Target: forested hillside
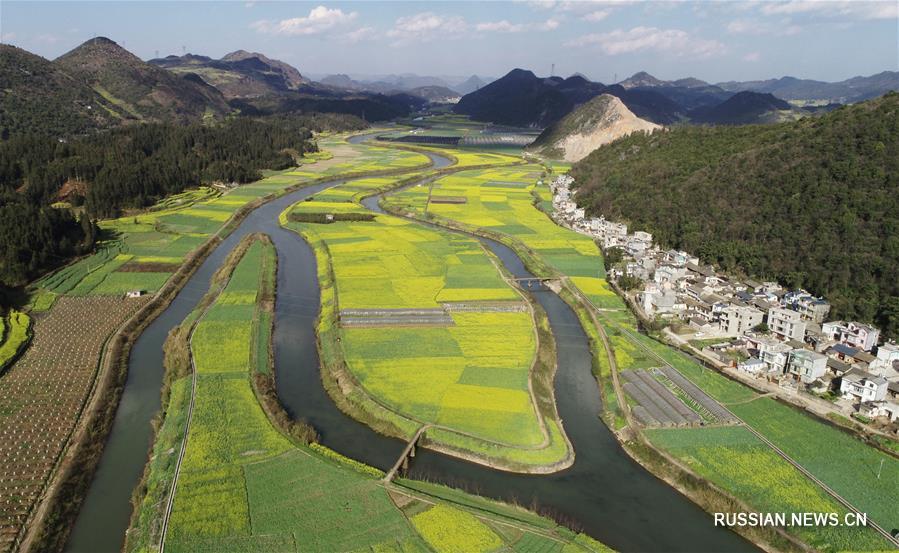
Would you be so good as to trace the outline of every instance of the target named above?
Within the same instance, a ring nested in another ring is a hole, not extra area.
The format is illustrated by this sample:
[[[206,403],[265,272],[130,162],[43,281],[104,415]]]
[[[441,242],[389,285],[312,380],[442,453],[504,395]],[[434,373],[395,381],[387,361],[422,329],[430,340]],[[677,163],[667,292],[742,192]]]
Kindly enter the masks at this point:
[[[0,137],[0,141],[20,133],[42,131],[52,135],[65,135],[82,133],[110,126],[126,119],[129,115],[104,99],[89,86],[63,72],[50,61],[14,46],[0,44]]]
[[[74,78],[89,85],[105,99],[138,120],[154,122],[192,122],[203,118],[222,117],[231,111],[223,95],[216,89],[194,75],[180,76],[145,62],[113,41],[103,37],[98,37],[87,41],[53,61],[54,65]]]
[[[841,109],[818,117],[770,126],[719,127],[681,127],[649,135],[635,134],[599,149],[573,167],[572,173],[580,190],[577,201],[593,213],[630,222],[633,228],[651,231],[662,244],[694,252],[707,262],[762,278],[775,278],[791,286],[802,286],[827,297],[834,305],[832,315],[876,322],[890,336],[899,338],[899,94],[891,93],[881,98]]]
[[[316,149],[310,130],[347,130],[365,127],[363,121],[350,116],[327,114],[260,120],[240,118],[217,125],[142,124],[113,130],[63,142],[51,137],[28,135],[15,137],[0,143],[0,285],[18,285],[63,262],[70,256],[90,250],[94,242],[92,218],[115,216],[124,209],[145,207],[166,195],[213,181],[244,183],[259,179],[261,169],[282,169],[296,165],[296,156]],[[70,210],[49,207],[59,199],[66,199],[77,206],[84,205],[86,214],[79,221]]]

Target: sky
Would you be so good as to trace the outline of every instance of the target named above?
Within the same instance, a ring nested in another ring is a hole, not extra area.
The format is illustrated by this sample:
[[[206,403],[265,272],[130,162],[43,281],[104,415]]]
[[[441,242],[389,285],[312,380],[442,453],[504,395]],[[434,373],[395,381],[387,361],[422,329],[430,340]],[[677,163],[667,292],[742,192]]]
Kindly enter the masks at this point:
[[[829,81],[899,69],[899,0],[873,1],[803,0],[635,1],[629,0],[445,1],[268,2],[246,1],[167,2],[153,1],[84,2],[80,1],[43,2],[1,0],[0,5],[0,40],[52,59],[97,35],[111,38],[143,59],[188,52],[217,58],[237,49],[256,51],[294,65],[301,73],[317,75],[344,73],[355,76],[400,73],[454,76],[482,75],[498,77],[517,67],[529,69],[541,76],[580,73],[603,83],[617,82],[640,70],[665,80],[691,76],[712,82],[774,78],[786,75]]]

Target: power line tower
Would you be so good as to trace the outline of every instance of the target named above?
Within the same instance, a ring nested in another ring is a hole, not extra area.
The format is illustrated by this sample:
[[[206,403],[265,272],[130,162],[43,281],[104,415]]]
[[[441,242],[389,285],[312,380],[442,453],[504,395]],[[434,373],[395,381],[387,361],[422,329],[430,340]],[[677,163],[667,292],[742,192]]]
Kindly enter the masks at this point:
[[[186,46],[184,45],[182,45],[182,56],[186,54]]]
[[[555,63],[552,63],[551,66],[551,73],[550,77],[555,76]]]

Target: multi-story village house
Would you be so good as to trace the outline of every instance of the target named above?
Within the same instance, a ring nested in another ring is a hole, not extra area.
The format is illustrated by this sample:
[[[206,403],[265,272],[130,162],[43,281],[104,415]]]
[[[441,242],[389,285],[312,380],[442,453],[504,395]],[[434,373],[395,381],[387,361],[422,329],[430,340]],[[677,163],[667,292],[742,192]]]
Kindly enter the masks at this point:
[[[833,321],[822,324],[821,332],[825,335],[830,336],[836,341],[866,351],[871,351],[876,344],[879,338],[879,329],[860,323],[855,322]]]
[[[806,323],[798,312],[788,309],[776,307],[768,310],[767,324],[770,331],[785,340],[794,340],[800,342],[804,342],[806,327]]]
[[[733,336],[739,336],[751,330],[764,321],[764,312],[749,306],[740,306],[731,304],[720,312],[719,325],[723,333]]]

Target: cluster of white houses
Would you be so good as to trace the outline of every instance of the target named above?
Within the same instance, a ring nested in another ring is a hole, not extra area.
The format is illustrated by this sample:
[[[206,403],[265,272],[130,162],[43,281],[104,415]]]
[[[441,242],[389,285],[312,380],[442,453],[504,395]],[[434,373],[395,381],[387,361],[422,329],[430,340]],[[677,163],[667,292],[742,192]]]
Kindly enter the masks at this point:
[[[760,282],[726,275],[700,263],[698,258],[684,251],[664,250],[653,244],[652,235],[645,232],[628,233],[627,225],[599,217],[587,218],[583,209],[576,206],[570,186],[574,179],[565,175],[555,178],[550,185],[553,195],[554,218],[562,225],[592,237],[604,248],[618,248],[626,255],[621,266],[608,270],[611,279],[626,275],[642,280],[644,286],[632,297],[647,318],[677,321],[689,325],[705,338],[723,340],[706,351],[729,362],[736,357],[744,360],[736,364],[740,371],[789,387],[802,387],[816,393],[831,392],[850,402],[864,415],[899,420],[899,346],[893,343],[879,344],[880,331],[872,325],[849,321],[828,321],[830,303],[803,290],[789,290],[774,282]]]

